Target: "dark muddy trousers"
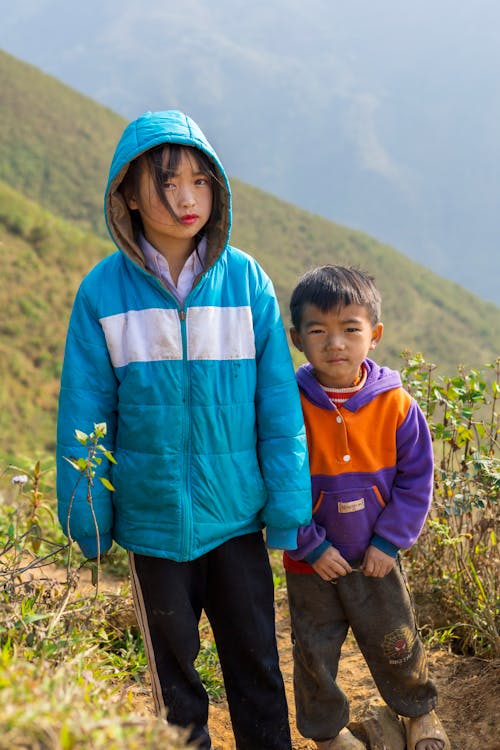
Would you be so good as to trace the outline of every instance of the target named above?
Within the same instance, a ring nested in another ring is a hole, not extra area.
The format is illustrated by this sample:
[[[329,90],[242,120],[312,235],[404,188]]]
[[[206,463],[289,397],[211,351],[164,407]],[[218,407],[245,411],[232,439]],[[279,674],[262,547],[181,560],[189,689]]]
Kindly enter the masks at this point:
[[[200,646],[198,623],[203,609],[211,623],[222,669],[237,750],[291,750],[287,703],[279,665],[275,633],[274,590],[271,569],[262,534],[259,532],[234,538],[194,561],[183,563],[135,554],[129,555],[135,605],[147,652],[157,710],[173,724],[191,728],[191,740],[197,739],[203,749],[211,747],[207,728],[208,712],[208,697],[194,665]]]
[[[333,739],[349,721],[349,702],[336,681],[341,650],[350,626],[383,700],[399,715],[413,717],[421,715],[433,709],[437,702],[436,688],[428,678],[426,654],[418,634],[414,612],[404,576],[398,563],[386,578],[370,578],[357,571],[339,579],[336,585],[323,580],[316,574],[302,574],[286,573],[294,647],[294,685],[298,728],[303,736],[317,740]]]

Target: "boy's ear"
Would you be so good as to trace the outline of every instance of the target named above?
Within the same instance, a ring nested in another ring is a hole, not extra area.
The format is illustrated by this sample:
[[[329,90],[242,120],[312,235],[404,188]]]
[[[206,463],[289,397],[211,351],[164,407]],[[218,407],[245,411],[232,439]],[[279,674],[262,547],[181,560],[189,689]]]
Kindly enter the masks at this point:
[[[372,330],[372,334],[370,348],[374,349],[381,339],[383,334],[383,329],[384,327],[382,323],[378,323]]]
[[[289,331],[291,339],[294,345],[299,351],[303,351],[303,349],[301,343],[300,337],[297,331],[294,327],[291,327]]]

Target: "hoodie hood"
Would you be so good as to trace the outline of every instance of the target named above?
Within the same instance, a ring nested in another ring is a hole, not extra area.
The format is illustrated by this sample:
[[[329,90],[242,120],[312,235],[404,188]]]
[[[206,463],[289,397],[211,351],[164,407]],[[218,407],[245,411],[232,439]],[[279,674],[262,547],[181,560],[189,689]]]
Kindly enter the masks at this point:
[[[364,363],[367,369],[367,379],[365,384],[359,391],[349,398],[342,408],[354,412],[371,401],[379,394],[402,386],[400,373],[387,367],[381,367],[369,359],[365,359]],[[308,363],[298,368],[296,375],[300,391],[315,405],[328,410],[336,409],[315,377],[312,365]]]
[[[135,262],[144,268],[144,258],[135,238],[129,209],[119,188],[126,174],[131,161],[152,148],[164,144],[176,144],[193,147],[203,152],[212,162],[217,179],[213,190],[220,190],[219,199],[220,211],[218,216],[212,215],[206,227],[207,248],[206,263],[207,267],[213,264],[223,251],[229,240],[231,224],[231,193],[228,178],[216,153],[197,124],[186,115],[178,111],[171,110],[159,112],[146,112],[126,127],[118,143],[111,163],[104,201],[104,211],[108,231],[117,247]]]

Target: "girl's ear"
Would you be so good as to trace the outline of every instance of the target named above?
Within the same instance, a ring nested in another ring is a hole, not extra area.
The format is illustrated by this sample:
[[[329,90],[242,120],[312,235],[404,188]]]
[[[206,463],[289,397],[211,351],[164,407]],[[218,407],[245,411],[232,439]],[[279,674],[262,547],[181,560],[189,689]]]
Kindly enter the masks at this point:
[[[383,334],[383,323],[378,323],[372,330],[372,334],[370,348],[374,349],[381,339]]]
[[[300,335],[294,327],[291,327],[289,333],[290,331],[290,335],[292,342],[297,349],[302,352],[303,351],[303,347],[302,347]]]
[[[129,209],[133,210],[137,210],[139,207],[137,199],[135,195],[130,190],[124,189],[123,196],[127,205]]]
[[[119,189],[123,197],[128,208],[132,210],[139,210],[139,200],[138,195],[140,191],[139,187],[140,179],[144,165],[144,155],[138,157],[131,162],[125,175],[119,187]]]

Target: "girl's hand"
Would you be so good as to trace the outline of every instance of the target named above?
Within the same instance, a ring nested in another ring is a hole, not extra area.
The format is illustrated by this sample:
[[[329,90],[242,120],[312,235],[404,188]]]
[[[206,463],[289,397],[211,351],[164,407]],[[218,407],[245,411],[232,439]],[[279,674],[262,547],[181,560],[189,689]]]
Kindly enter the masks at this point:
[[[315,571],[323,580],[333,582],[339,577],[344,576],[352,571],[351,567],[348,562],[344,559],[335,547],[328,547],[312,566]]]
[[[370,545],[366,551],[361,568],[365,576],[369,577],[382,578],[386,576],[391,571],[395,564],[396,560],[392,557],[383,552],[374,546]]]

